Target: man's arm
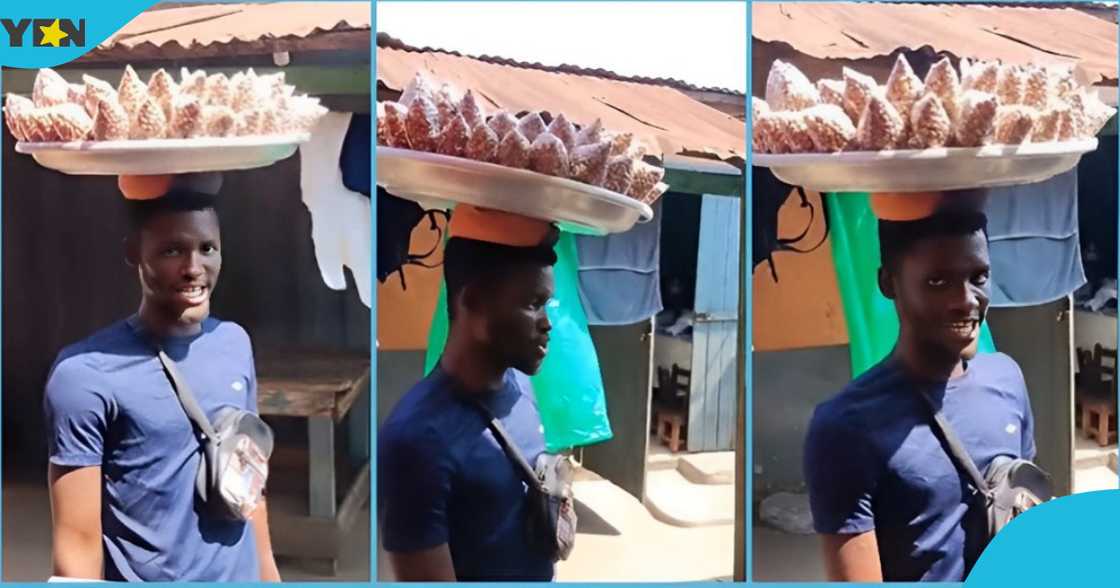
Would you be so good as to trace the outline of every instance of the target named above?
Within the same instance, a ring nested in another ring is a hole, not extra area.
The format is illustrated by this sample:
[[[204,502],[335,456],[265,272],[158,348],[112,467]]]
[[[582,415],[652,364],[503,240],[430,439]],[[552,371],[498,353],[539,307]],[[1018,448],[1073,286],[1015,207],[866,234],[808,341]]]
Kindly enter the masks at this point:
[[[101,489],[102,479],[100,466],[72,468],[50,464],[48,473],[52,518],[53,575],[68,578],[101,580],[104,574],[101,517]]]
[[[829,581],[848,582],[883,582],[876,536],[873,530],[865,533],[844,535],[834,534],[822,534],[822,552]]]
[[[396,581],[456,582],[456,578],[448,545],[444,543],[433,548],[410,552],[390,552],[389,555]]]
[[[254,512],[251,518],[257,549],[260,571],[260,579],[264,582],[282,582],[272,549],[268,521],[267,506],[263,497],[261,503]]]

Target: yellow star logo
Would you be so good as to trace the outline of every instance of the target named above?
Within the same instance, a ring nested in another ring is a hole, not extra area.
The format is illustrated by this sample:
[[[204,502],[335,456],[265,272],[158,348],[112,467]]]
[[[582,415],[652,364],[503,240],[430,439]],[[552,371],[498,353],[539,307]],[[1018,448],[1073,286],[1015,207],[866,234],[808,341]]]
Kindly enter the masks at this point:
[[[68,37],[67,33],[61,30],[58,18],[54,21],[50,26],[40,26],[42,37],[40,42],[40,46],[50,45],[54,47],[60,47],[60,41]]]

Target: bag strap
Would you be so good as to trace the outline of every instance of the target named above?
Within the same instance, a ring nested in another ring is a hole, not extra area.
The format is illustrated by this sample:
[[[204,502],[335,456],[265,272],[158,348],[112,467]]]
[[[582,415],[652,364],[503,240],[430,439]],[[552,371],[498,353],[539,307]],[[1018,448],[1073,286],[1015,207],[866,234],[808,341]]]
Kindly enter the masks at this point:
[[[217,443],[218,437],[209,420],[198,404],[189,387],[179,373],[175,363],[161,348],[157,348],[158,357],[169,380],[182,406],[188,417],[200,432],[212,443]]]
[[[922,390],[920,394],[931,411],[934,424],[939,430],[948,450],[949,454],[957,468],[968,476],[977,490],[984,494],[988,494],[990,490],[987,482],[971,458],[958,437],[926,390]]]
[[[498,418],[494,417],[486,407],[480,402],[475,401],[475,405],[488,420],[487,425],[506,455],[515,466],[523,479],[530,487],[539,492],[544,492],[543,486],[536,473],[515,445]]]

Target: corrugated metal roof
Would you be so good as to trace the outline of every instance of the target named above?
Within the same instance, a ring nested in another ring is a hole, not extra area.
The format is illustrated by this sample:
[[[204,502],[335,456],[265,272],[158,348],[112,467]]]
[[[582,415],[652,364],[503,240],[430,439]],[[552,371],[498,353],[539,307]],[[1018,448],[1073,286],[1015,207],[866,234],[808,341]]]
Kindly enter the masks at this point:
[[[720,93],[740,97],[745,94],[727,88],[698,86],[685,81],[672,78],[659,78],[640,76],[629,76],[621,75],[609,70],[598,68],[586,68],[576,65],[562,64],[554,67],[532,62],[525,62],[503,57],[483,55],[479,56],[465,55],[456,51],[438,48],[426,47],[421,48],[409,45],[403,41],[383,32],[377,32],[377,43],[379,48],[390,48],[405,51],[425,53],[439,53],[470,58],[489,63],[542,71],[590,76],[612,80],[671,87],[686,91]]]
[[[121,55],[137,55],[141,57],[176,58],[219,55],[245,48],[287,50],[293,49],[291,41],[310,40],[323,37],[349,38],[368,47],[371,28],[370,2],[284,2],[251,4],[203,4],[168,7],[143,12],[89,53],[85,59],[90,60]],[[332,46],[320,43],[309,47],[326,50]]]
[[[600,117],[605,127],[621,132],[632,132],[646,144],[655,155],[684,155],[732,160],[744,158],[745,149],[745,123],[689,97],[680,90],[667,86],[616,80],[597,76],[502,64],[440,51],[426,52],[413,49],[405,50],[379,46],[377,50],[378,84],[399,92],[420,71],[436,81],[450,83],[461,90],[472,89],[488,110],[500,108],[513,112],[546,111],[553,114],[562,113],[576,124],[587,124]]]
[[[1092,83],[1117,80],[1117,25],[1072,8],[1052,8],[1042,4],[1032,7],[938,4],[846,3],[753,3],[752,8],[752,37],[763,42],[785,43],[802,53],[821,59],[867,59],[888,55],[899,49],[916,49],[926,46],[958,56],[1015,63],[1035,63],[1076,64],[1085,71]]]

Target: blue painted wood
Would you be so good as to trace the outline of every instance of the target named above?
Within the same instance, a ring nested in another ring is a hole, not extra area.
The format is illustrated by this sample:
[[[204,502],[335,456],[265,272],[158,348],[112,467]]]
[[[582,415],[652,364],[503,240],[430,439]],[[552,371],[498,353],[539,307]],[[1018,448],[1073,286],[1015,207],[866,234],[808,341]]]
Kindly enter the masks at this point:
[[[713,195],[703,195],[700,235],[697,260],[696,300],[695,309],[698,319],[693,331],[692,387],[690,399],[688,451],[732,450],[735,433],[737,328],[738,324],[740,199]]]

